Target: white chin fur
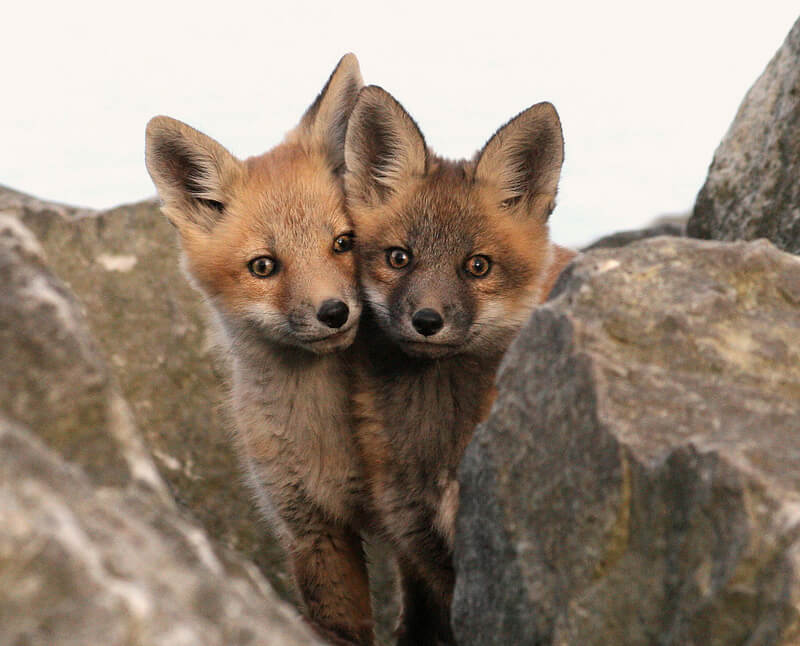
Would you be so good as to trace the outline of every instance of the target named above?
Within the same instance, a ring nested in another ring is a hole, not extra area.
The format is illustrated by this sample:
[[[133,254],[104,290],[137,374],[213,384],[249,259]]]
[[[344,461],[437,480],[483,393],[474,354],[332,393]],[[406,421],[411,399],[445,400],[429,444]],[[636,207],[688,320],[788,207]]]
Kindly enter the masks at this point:
[[[314,321],[313,327],[310,334],[299,335],[291,329],[284,314],[276,311],[267,309],[262,306],[253,305],[245,309],[245,317],[260,328],[264,335],[265,339],[277,344],[298,347],[317,354],[325,354],[344,349],[353,343],[357,329],[357,320],[360,315],[361,308],[357,305],[351,306],[351,320],[346,325],[344,329],[334,330]]]
[[[314,342],[298,341],[299,346],[316,354],[326,354],[337,351],[344,350],[352,344],[355,338],[357,330],[357,325],[353,325],[344,331]]]
[[[263,305],[248,305],[244,310],[244,318],[255,324],[263,330],[266,335],[279,337],[285,335],[288,328],[288,323],[285,315],[278,311],[265,308]]]

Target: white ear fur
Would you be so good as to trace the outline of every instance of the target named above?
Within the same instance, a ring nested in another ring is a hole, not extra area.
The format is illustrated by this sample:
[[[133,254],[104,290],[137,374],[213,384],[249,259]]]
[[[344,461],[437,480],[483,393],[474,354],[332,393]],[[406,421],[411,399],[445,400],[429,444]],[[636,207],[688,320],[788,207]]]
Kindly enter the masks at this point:
[[[404,109],[388,92],[377,86],[369,86],[362,89],[350,119],[345,144],[345,163],[346,167],[345,184],[348,197],[373,202],[383,200],[411,177],[424,175],[427,168],[427,151],[424,139],[416,123]]]
[[[149,121],[146,132],[146,164],[170,220],[179,228],[188,224],[210,229],[222,216],[231,186],[241,171],[241,164],[227,150],[214,140],[181,122],[165,116],[158,116]]]
[[[564,143],[559,117],[552,104],[546,102],[535,105],[522,112],[503,126],[491,137],[478,156],[475,174],[475,180],[496,186],[499,192],[499,201],[508,206],[520,203],[528,210],[540,211],[545,210],[544,216],[549,215],[556,194],[564,157]]]

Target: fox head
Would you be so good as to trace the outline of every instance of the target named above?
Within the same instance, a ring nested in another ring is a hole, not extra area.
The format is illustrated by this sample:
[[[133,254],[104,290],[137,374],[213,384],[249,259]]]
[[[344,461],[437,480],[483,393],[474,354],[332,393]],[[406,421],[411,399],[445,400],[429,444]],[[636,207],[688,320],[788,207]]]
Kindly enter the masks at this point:
[[[471,161],[452,162],[438,157],[428,150],[418,126],[398,102],[380,87],[364,87],[350,118],[345,145],[345,189],[348,207],[358,232],[361,280],[365,298],[382,330],[408,354],[426,357],[502,351],[541,298],[546,272],[553,252],[549,242],[547,221],[554,204],[563,158],[563,139],[558,115],[550,103],[535,104],[500,128]]]
[[[345,211],[341,176],[344,165],[344,142],[347,120],[363,84],[356,56],[349,54],[342,58],[319,96],[281,145],[260,156],[240,161],[213,139],[176,120],[161,115],[150,120],[146,133],[146,163],[162,201],[162,210],[179,232],[185,268],[197,287],[208,297],[232,338],[247,328],[270,342],[322,353],[347,346],[353,341],[361,309],[353,249],[353,227]]]

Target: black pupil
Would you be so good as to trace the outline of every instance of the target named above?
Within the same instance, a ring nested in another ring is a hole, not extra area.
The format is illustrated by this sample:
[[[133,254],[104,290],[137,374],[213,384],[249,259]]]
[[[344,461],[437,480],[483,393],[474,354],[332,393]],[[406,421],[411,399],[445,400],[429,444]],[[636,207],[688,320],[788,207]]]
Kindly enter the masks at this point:
[[[340,236],[336,241],[338,249],[344,251],[350,248],[350,240],[348,236]]]
[[[262,274],[266,274],[269,269],[269,263],[267,259],[263,258],[256,261],[256,273]]]
[[[400,265],[405,263],[406,259],[406,254],[402,251],[395,251],[393,255],[395,264],[396,264]]]
[[[479,273],[482,271],[484,264],[482,260],[477,258],[473,260],[473,267],[475,271]]]

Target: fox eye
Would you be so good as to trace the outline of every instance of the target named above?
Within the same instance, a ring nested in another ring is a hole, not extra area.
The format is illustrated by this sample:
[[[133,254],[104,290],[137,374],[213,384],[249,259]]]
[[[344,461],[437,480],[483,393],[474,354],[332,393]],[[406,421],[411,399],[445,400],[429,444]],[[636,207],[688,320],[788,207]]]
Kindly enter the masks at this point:
[[[272,258],[268,256],[260,256],[249,261],[248,268],[252,275],[258,278],[266,278],[273,274],[277,268],[277,262]]]
[[[491,267],[491,261],[488,257],[481,255],[474,255],[467,260],[465,264],[465,270],[474,277],[483,277],[487,275]]]
[[[412,256],[411,252],[404,249],[395,247],[388,250],[387,253],[387,263],[392,267],[396,269],[402,268],[408,265]]]
[[[333,248],[335,253],[344,253],[352,250],[354,243],[354,238],[353,234],[348,233],[340,235],[335,238]]]

